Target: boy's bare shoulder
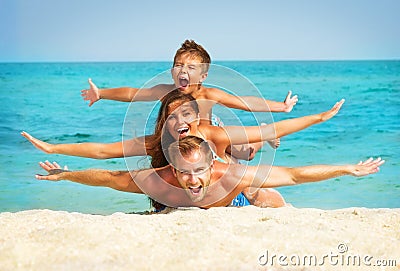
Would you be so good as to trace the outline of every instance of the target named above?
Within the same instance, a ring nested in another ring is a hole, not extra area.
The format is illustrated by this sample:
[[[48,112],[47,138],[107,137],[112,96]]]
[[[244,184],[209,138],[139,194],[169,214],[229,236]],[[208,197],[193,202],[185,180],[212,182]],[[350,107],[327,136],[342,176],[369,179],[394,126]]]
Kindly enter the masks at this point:
[[[167,94],[177,88],[175,86],[174,84],[159,84],[150,88],[152,95],[153,95],[159,99],[160,99]]]
[[[202,98],[203,98],[211,100],[218,101],[223,98],[225,94],[227,94],[226,92],[218,88],[212,87],[203,87],[201,88],[201,92]]]
[[[152,87],[153,90],[158,90],[162,91],[167,92],[174,90],[176,88],[174,84],[159,84]]]
[[[202,86],[200,90],[201,94],[208,95],[212,94],[214,92],[220,92],[223,90],[213,87],[208,87]]]

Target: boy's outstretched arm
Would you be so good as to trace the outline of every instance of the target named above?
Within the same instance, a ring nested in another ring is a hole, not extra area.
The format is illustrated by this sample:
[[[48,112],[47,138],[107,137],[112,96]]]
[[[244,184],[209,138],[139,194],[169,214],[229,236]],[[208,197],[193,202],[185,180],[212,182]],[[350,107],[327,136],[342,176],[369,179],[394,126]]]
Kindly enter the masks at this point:
[[[207,99],[214,101],[222,105],[232,108],[239,109],[247,111],[260,112],[291,112],[293,108],[296,104],[298,100],[297,95],[291,97],[292,93],[293,92],[289,91],[284,101],[282,102],[273,101],[264,99],[260,97],[252,96],[238,96],[232,95],[223,91],[219,89],[213,88],[212,91],[207,91]]]
[[[124,87],[104,89],[100,89],[94,84],[90,78],[88,80],[89,85],[89,89],[85,89],[81,91],[81,95],[85,101],[89,101],[89,107],[99,100],[104,99],[120,101],[124,102],[139,101],[155,101],[161,99],[163,95],[167,93],[170,87],[169,85],[157,85],[151,88],[140,88]]]
[[[127,171],[114,171],[95,169],[90,169],[82,171],[70,171],[62,169],[56,162],[51,163],[48,161],[38,163],[40,166],[50,174],[48,175],[35,175],[36,179],[41,180],[55,181],[66,180],[91,186],[97,186],[113,188],[113,189],[126,192],[137,193],[143,193],[133,180],[129,172]]]
[[[285,186],[294,185],[304,183],[321,181],[345,175],[349,175],[357,177],[365,176],[371,174],[377,173],[380,166],[386,161],[379,158],[376,159],[370,158],[365,161],[361,161],[357,164],[349,165],[341,165],[337,166],[333,165],[316,165],[290,168],[284,167],[267,166],[253,167],[249,169],[250,176],[247,177],[247,181],[251,182],[250,186],[265,188]],[[253,180],[249,179],[248,178],[253,176]],[[270,169],[269,175],[267,174]]]

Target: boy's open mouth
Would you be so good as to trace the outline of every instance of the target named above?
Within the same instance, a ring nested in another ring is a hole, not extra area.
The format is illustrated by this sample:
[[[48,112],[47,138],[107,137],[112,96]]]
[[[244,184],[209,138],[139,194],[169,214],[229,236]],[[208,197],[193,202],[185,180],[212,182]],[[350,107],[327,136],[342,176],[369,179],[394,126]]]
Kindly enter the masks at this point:
[[[179,83],[180,87],[182,87],[186,88],[189,84],[189,80],[185,78],[179,78]]]

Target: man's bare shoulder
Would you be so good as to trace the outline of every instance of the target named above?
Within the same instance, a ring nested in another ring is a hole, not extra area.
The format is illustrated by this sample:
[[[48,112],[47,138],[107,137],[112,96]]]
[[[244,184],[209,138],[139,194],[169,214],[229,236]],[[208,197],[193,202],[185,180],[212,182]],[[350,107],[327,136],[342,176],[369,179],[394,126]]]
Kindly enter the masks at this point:
[[[130,171],[130,174],[136,183],[140,186],[144,188],[147,187],[151,187],[155,185],[164,185],[168,183],[168,184],[176,186],[176,181],[172,172],[171,167],[172,166],[167,165],[167,166],[159,168],[151,168],[139,170],[136,170]]]
[[[233,164],[223,163],[215,160],[214,165],[213,178],[213,182],[215,182],[219,181],[225,185],[234,185],[236,186],[242,179],[246,171],[246,167],[245,165],[237,164]]]
[[[160,99],[171,91],[175,89],[175,86],[172,84],[160,84],[156,85],[152,86],[154,87],[146,88],[142,88],[142,90],[150,91],[151,95],[155,98]]]
[[[172,171],[172,166],[170,165],[165,166],[160,168],[152,169],[162,178],[167,178],[174,177]]]
[[[214,188],[218,187],[224,191],[229,194],[234,191],[240,191],[247,187],[246,185],[247,183],[242,179],[244,175],[246,166],[238,164],[228,164],[215,161],[214,166],[214,170],[212,176],[212,184]],[[229,202],[232,200],[230,198]]]

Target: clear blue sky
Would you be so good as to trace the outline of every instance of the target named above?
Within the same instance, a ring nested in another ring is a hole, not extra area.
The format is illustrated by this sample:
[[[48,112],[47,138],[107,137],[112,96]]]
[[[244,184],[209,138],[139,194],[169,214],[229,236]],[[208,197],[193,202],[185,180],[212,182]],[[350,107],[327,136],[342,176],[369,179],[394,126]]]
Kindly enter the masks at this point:
[[[0,62],[43,61],[122,61],[171,60],[176,50],[186,38],[194,39],[208,50],[214,60],[278,60],[319,59],[400,59],[400,1],[396,0],[251,0],[242,1],[224,0],[201,0],[197,1],[163,0],[144,1],[121,0],[0,0]]]

